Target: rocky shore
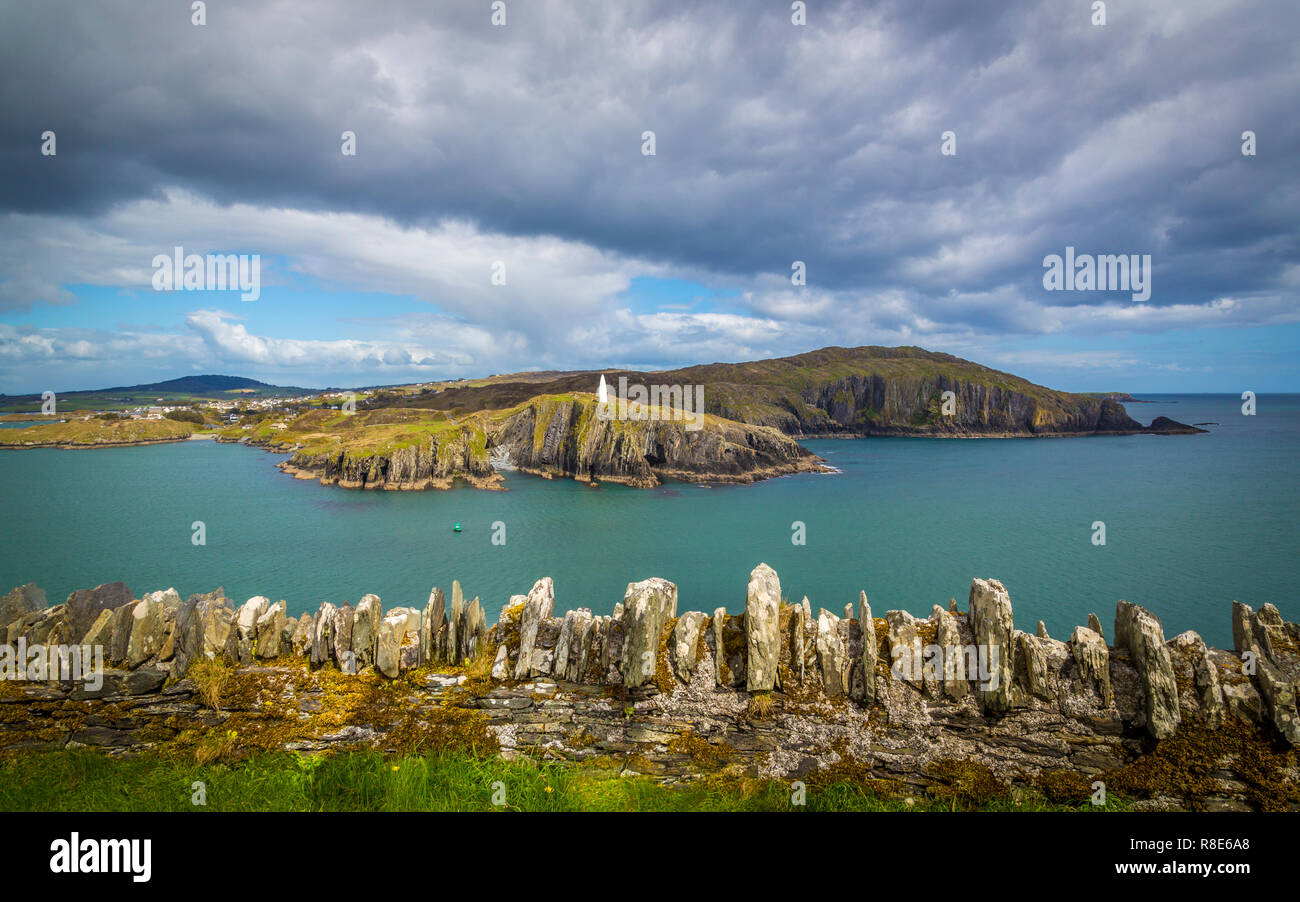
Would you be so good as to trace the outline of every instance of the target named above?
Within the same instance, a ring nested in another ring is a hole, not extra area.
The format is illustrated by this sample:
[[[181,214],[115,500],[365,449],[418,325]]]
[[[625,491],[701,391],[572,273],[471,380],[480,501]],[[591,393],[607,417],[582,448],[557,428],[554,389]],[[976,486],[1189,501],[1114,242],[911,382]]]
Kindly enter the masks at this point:
[[[495,458],[522,472],[539,476],[652,487],[667,479],[692,482],[745,483],[802,472],[827,472],[821,459],[775,429],[701,416],[700,429],[688,429],[681,419],[614,420],[598,417],[595,395],[541,396],[515,409],[451,420],[429,411],[390,409],[365,411],[325,424],[319,412],[308,414],[271,436],[241,438],[249,444],[292,455],[278,466],[295,477],[347,488],[400,490],[447,489],[460,480],[476,488],[500,489],[505,479],[492,463]],[[393,433],[393,440],[376,448],[370,434],[376,427]]]
[[[1109,644],[1095,614],[1064,641],[1015,629],[1009,593],[996,579],[973,579],[964,611],[953,601],[921,619],[901,610],[874,617],[865,594],[838,613],[786,602],[776,572],[761,564],[750,574],[743,613],[678,611],[676,586],[661,578],[632,583],[609,617],[582,608],[556,616],[553,583],[546,577],[504,605],[496,625],[488,626],[481,601],[434,588],[424,606],[384,609],[375,595],[288,618],[285,604],[257,596],[236,607],[218,590],[182,601],[173,589],[135,597],[121,582],[79,591],[50,608],[36,586],[19,587],[0,600],[0,618],[11,651],[43,645],[100,646],[108,667],[98,688],[65,676],[0,683],[0,750],[10,754],[86,744],[126,755],[219,741],[234,750],[433,747],[455,731],[479,731],[505,756],[533,754],[676,780],[718,771],[813,781],[832,774],[871,782],[883,791],[927,790],[971,782],[991,788],[1033,784],[1052,796],[1086,798],[1100,787],[1153,808],[1300,810],[1299,625],[1284,621],[1275,607],[1231,604],[1234,651],[1209,648],[1194,631],[1166,639],[1159,620],[1141,606],[1118,602]]]

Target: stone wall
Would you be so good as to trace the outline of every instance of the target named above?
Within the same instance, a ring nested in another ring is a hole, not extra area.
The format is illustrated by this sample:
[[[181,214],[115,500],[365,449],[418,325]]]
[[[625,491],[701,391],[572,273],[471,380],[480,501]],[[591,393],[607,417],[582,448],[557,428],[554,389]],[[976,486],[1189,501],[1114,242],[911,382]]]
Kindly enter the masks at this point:
[[[720,770],[760,777],[813,779],[819,774],[847,774],[897,789],[946,787],[978,773],[1004,785],[1069,786],[1085,794],[1096,781],[1157,806],[1300,808],[1295,747],[1300,743],[1300,629],[1271,606],[1232,605],[1234,651],[1209,648],[1194,631],[1166,640],[1159,619],[1142,607],[1119,601],[1110,645],[1095,614],[1064,641],[1015,629],[1009,593],[998,580],[973,579],[965,612],[954,601],[921,619],[899,610],[874,618],[865,594],[839,614],[783,599],[778,574],[762,563],[749,576],[744,612],[678,612],[676,585],[658,578],[631,584],[608,617],[577,608],[557,617],[550,578],[511,598],[489,629],[481,603],[453,583],[449,600],[435,588],[424,606],[384,609],[376,595],[290,619],[284,603],[257,596],[236,607],[219,590],[182,601],[172,589],[135,598],[121,582],[78,592],[51,608],[37,586],[19,587],[0,600],[0,618],[12,654],[35,645],[99,645],[107,667],[103,686],[93,690],[71,678],[8,682],[0,696],[0,749],[93,745],[131,753],[229,726],[252,748],[321,749],[362,744],[395,749],[445,734],[448,712],[472,713],[503,754],[601,760],[622,770],[675,779]],[[206,698],[195,667],[225,661],[246,687],[221,704]],[[348,696],[350,705],[330,705],[331,694]]]

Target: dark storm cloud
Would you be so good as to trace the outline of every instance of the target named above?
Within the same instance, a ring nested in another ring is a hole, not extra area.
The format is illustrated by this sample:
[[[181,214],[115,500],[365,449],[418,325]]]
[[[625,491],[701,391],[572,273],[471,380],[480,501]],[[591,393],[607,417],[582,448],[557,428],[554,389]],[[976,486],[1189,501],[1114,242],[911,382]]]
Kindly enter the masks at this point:
[[[508,26],[491,27],[489,3],[208,2],[206,27],[194,27],[184,2],[53,2],[4,2],[0,62],[0,210],[86,216],[178,186],[230,203],[377,214],[413,225],[455,216],[511,235],[553,235],[632,257],[727,277],[787,276],[792,259],[807,261],[811,284],[835,292],[908,292],[918,315],[953,316],[949,293],[1007,292],[1043,300],[1041,258],[1072,244],[1084,253],[1152,253],[1157,269],[1154,304],[1207,302],[1222,295],[1277,292],[1297,260],[1296,26],[1292,2],[1110,4],[1108,25],[1093,28],[1087,1],[809,3],[807,28],[793,27],[788,3],[543,3],[507,0]],[[1018,314],[987,303],[983,326],[1015,328]],[[41,131],[58,132],[58,164],[37,154]],[[1239,134],[1249,128],[1259,133],[1259,156],[1242,157]],[[1101,295],[1053,295],[1051,304],[1099,304]],[[939,156],[940,133],[957,133],[957,157]],[[356,158],[338,152],[345,128],[357,133]],[[640,134],[655,130],[658,155],[642,157]]]

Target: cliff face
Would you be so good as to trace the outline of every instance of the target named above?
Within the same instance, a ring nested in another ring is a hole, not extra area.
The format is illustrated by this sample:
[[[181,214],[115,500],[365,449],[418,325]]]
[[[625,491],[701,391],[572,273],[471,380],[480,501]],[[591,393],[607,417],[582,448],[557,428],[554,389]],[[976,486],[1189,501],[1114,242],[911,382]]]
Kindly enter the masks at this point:
[[[450,487],[457,477],[481,487],[489,488],[501,483],[501,478],[490,464],[481,430],[465,427],[425,436],[417,443],[382,451],[345,447],[325,452],[297,451],[280,468],[302,478],[317,478],[324,484],[334,484],[349,488],[376,488],[406,490]]]
[[[841,435],[917,435],[960,436],[1132,434],[1142,433],[1185,434],[1200,430],[1162,419],[1146,427],[1129,417],[1119,401],[1127,397],[1116,393],[1078,394],[1052,390],[1019,377],[950,355],[913,347],[829,348],[790,357],[734,364],[711,364],[659,372],[605,371],[610,386],[624,376],[631,385],[703,385],[706,412],[738,423],[773,427],[790,436]],[[400,399],[402,404],[464,414],[525,403],[536,395],[593,391],[600,374],[594,371],[454,388]],[[954,392],[954,408],[951,416],[942,411],[943,392]]]
[[[984,384],[947,375],[928,377],[892,377],[874,374],[812,385],[804,389],[715,386],[713,408],[721,416],[762,423],[795,435],[827,434],[976,436],[985,435],[1137,434],[1147,430],[1129,417],[1121,404],[1111,400],[1053,393],[1045,398],[996,384]],[[943,413],[944,392],[952,391],[952,415]]]
[[[821,460],[776,430],[701,416],[700,429],[692,431],[681,420],[600,420],[593,395],[542,396],[513,409],[471,416],[455,422],[430,412],[383,408],[332,421],[312,412],[270,437],[248,441],[273,449],[294,452],[280,467],[296,476],[350,488],[397,489],[449,488],[457,477],[481,488],[498,488],[504,479],[492,466],[493,457],[532,474],[618,482],[640,487],[656,486],[662,478],[696,481],[748,482],[774,476],[822,470]]]
[[[1109,397],[1056,391],[957,357],[916,348],[830,348],[790,358],[749,364],[696,366],[672,375],[706,384],[706,409],[724,417],[773,426],[790,435],[899,435],[969,436],[1185,433],[1201,431],[1162,418],[1148,428],[1131,418],[1119,402]],[[949,414],[944,411],[944,392],[952,392]]]
[[[747,482],[772,476],[820,470],[820,459],[774,429],[731,422],[713,417],[701,417],[700,429],[691,431],[679,420],[600,420],[594,396],[536,399],[509,416],[488,434],[493,453],[506,454],[522,470],[543,475],[601,479],[639,486],[654,486],[661,478]]]

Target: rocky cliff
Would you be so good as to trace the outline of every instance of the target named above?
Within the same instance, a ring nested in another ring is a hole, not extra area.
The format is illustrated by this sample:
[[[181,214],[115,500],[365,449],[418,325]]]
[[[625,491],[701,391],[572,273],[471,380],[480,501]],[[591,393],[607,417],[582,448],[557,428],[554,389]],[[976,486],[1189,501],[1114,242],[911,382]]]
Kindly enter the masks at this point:
[[[488,428],[488,441],[492,452],[507,456],[523,471],[541,475],[621,482],[642,487],[657,485],[664,478],[692,481],[748,482],[769,477],[823,469],[819,458],[773,428],[746,425],[711,416],[701,416],[700,429],[691,430],[680,420],[601,419],[594,395],[576,395],[539,397],[500,418]]]
[[[696,430],[680,419],[623,419],[598,417],[595,395],[539,396],[510,409],[453,418],[429,410],[383,409],[358,411],[354,416],[314,411],[261,435],[245,436],[245,441],[292,454],[280,467],[293,475],[349,488],[398,489],[449,488],[457,478],[483,488],[496,488],[504,481],[492,462],[542,476],[616,482],[647,488],[669,478],[687,481],[748,482],[769,477],[824,469],[816,456],[776,430],[702,415]]]
[[[547,577],[505,603],[495,626],[488,628],[480,601],[434,588],[424,606],[383,609],[376,595],[293,618],[263,596],[233,606],[220,589],[182,602],[172,589],[135,600],[120,582],[77,593],[64,604],[39,609],[40,590],[28,585],[6,595],[8,655],[40,643],[81,643],[103,649],[107,668],[99,685],[55,673],[0,682],[0,748],[19,751],[79,744],[133,752],[164,749],[183,753],[212,735],[226,736],[223,754],[280,748],[307,752],[339,747],[437,748],[449,730],[472,724],[507,754],[601,761],[620,770],[673,778],[720,771],[757,777],[859,779],[881,792],[948,791],[976,784],[995,794],[1017,785],[1035,786],[1053,798],[1087,800],[1101,789],[1148,808],[1300,810],[1300,724],[1295,705],[1300,676],[1300,625],[1284,621],[1274,606],[1231,606],[1235,650],[1210,649],[1193,631],[1166,640],[1159,619],[1140,606],[1119,602],[1109,645],[1096,615],[1064,640],[1016,629],[1009,592],[997,579],[973,579],[964,611],[953,601],[922,619],[900,610],[875,617],[864,594],[839,613],[786,603],[777,573],[761,564],[750,574],[742,613],[677,611],[677,587],[662,578],[633,583],[608,617],[580,608],[557,617],[553,582]]]
[[[712,364],[659,372],[606,371],[610,384],[623,377],[631,384],[702,385],[706,412],[741,424],[770,426],[790,436],[868,435],[897,436],[1056,436],[1141,433],[1186,434],[1204,431],[1163,419],[1146,427],[1129,417],[1115,395],[1079,394],[1051,390],[1019,377],[950,355],[913,347],[831,347],[791,357],[735,364]],[[479,386],[456,387],[399,400],[402,404],[462,413],[518,404],[538,394],[593,390],[601,372],[557,374],[554,378],[496,382]],[[944,392],[952,392],[949,412],[945,412]]]

